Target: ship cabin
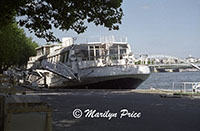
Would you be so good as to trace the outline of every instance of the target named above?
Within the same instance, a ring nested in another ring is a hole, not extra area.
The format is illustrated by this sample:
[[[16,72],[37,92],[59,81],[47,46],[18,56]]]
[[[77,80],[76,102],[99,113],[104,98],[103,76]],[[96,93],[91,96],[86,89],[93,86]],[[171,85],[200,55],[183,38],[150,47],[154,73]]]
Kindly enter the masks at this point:
[[[94,67],[99,67],[117,65],[124,65],[133,62],[133,53],[132,53],[129,45],[125,42],[111,42],[107,43],[97,42],[89,42],[91,43],[73,44],[71,45],[66,47],[59,51],[55,51],[55,52],[48,55],[48,61],[52,63],[60,62],[65,64],[73,68],[74,69],[78,68],[79,69]]]
[[[37,48],[37,57],[40,56],[44,55],[48,56],[46,58],[48,62],[55,63],[61,62],[68,66],[69,66],[76,70],[76,69],[80,69],[94,67],[99,67],[117,65],[124,65],[133,62],[134,56],[133,58],[133,53],[131,52],[130,45],[126,42],[109,41],[91,42],[75,44],[72,38],[68,38],[68,39],[65,38],[66,41],[63,41],[62,44],[46,45]]]

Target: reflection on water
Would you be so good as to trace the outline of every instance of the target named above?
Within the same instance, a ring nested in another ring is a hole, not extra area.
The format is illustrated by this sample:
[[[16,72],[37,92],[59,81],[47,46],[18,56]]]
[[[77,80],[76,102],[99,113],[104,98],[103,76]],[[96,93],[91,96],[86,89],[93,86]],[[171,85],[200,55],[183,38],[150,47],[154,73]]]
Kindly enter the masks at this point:
[[[151,87],[158,89],[158,88],[161,89],[171,89],[172,87],[172,83],[175,82],[200,82],[200,72],[171,72],[167,73],[166,72],[162,73],[152,73],[150,77],[136,89],[149,89]]]

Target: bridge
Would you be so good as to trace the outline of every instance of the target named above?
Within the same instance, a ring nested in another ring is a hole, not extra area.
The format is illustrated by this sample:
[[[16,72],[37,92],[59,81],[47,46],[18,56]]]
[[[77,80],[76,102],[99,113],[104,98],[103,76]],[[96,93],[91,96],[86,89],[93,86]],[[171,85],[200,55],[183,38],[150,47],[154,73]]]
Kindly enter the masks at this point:
[[[142,54],[138,56],[140,57],[135,57],[137,58],[136,61],[137,61],[136,64],[139,64],[148,65],[152,71],[157,72],[167,72],[165,71],[172,72],[178,72],[182,69],[195,69],[200,71],[200,63],[193,63],[185,59],[182,59],[177,57],[165,55],[146,55]]]

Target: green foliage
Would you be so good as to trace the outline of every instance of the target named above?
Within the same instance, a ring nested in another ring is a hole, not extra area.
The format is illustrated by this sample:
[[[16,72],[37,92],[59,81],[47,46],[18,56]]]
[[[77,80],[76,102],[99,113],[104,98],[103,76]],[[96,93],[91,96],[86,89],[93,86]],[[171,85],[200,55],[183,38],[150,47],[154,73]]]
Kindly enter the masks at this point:
[[[137,65],[140,65],[141,64],[141,60],[138,61],[134,63]]]
[[[5,24],[8,21],[12,21],[12,16],[20,16],[19,24],[26,27],[30,32],[34,32],[37,37],[41,38],[45,38],[47,42],[52,41],[58,41],[58,39],[53,35],[52,28],[53,27],[57,28],[61,30],[73,30],[78,33],[83,33],[88,27],[84,24],[86,21],[90,23],[91,22],[95,24],[96,26],[101,25],[111,30],[119,30],[119,24],[121,24],[121,20],[123,15],[123,11],[120,7],[123,0],[55,0],[4,0],[0,2],[0,26]]]
[[[16,66],[20,66],[25,65],[28,60],[29,57],[35,55],[36,55],[36,53],[35,49],[38,45],[34,41],[33,43],[31,38],[27,38],[23,30],[23,29],[18,28],[18,25],[15,23],[11,24],[9,24],[5,26],[0,28],[0,72],[7,69],[9,67],[14,65]]]

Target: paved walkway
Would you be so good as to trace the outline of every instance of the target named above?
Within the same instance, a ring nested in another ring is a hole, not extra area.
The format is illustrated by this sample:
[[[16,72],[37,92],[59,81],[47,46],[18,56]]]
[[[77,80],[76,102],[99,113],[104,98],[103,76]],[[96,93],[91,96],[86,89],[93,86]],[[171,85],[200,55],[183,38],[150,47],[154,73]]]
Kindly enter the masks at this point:
[[[136,93],[129,90],[67,90],[61,93],[58,93],[42,95],[41,96],[42,101],[47,102],[53,107],[53,127],[54,131],[117,131],[125,131],[129,130],[144,131],[153,131],[157,130],[161,131],[179,131],[200,131],[200,99],[184,98],[172,98],[162,97],[158,94]],[[80,109],[74,112],[75,116],[81,118],[75,118],[73,115],[73,111],[76,109]],[[87,110],[93,112],[93,114],[87,114]],[[82,111],[82,116],[80,117],[80,111]],[[124,117],[120,118],[121,114]],[[108,119],[112,116],[112,118]]]

